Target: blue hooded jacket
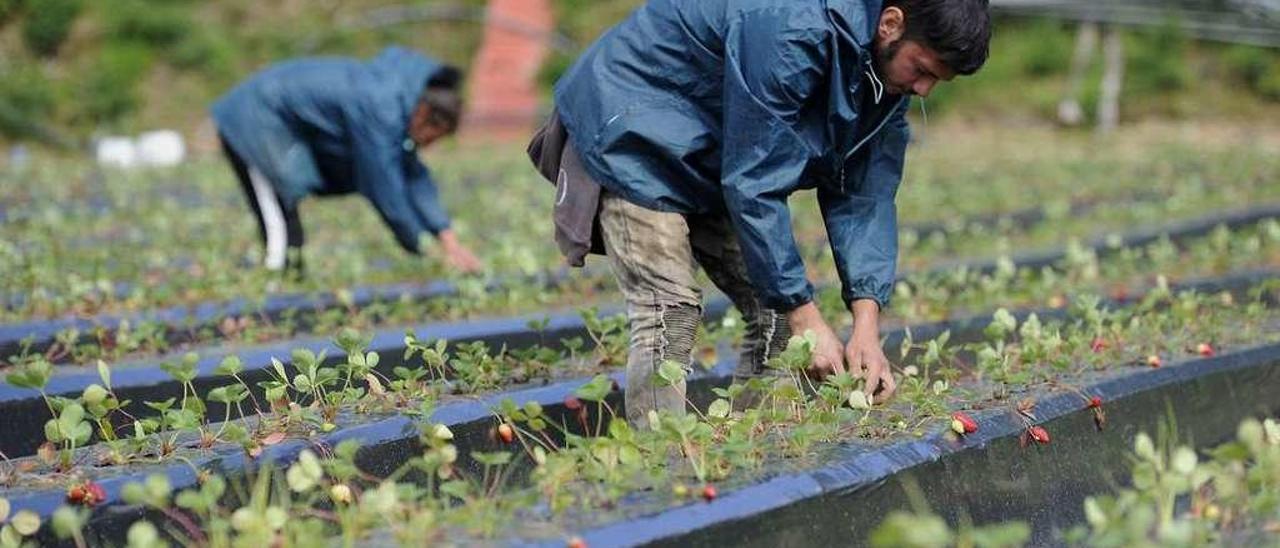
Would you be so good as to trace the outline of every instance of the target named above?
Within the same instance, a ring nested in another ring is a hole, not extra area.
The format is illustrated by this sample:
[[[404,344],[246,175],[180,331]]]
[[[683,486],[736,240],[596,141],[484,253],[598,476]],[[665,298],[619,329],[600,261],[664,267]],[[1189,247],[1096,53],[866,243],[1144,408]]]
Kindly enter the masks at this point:
[[[589,174],[608,190],[643,207],[686,214],[727,213],[737,232],[754,287],[767,307],[787,310],[811,301],[813,292],[792,232],[787,196],[800,189],[816,189],[847,303],[866,297],[886,306],[894,284],[897,254],[896,196],[910,133],[905,118],[908,98],[886,94],[874,66],[870,47],[882,4],[876,0],[650,0],[594,43],[555,86],[556,108]]]
[[[368,62],[347,58],[312,58],[287,61],[264,69],[220,98],[210,110],[221,135],[232,149],[273,184],[286,207],[294,207],[304,196],[358,192],[368,197],[406,251],[417,253],[423,232],[436,234],[449,227],[449,218],[439,202],[437,188],[427,167],[420,161],[408,132],[410,117],[428,81],[444,66],[409,49],[390,47]]]

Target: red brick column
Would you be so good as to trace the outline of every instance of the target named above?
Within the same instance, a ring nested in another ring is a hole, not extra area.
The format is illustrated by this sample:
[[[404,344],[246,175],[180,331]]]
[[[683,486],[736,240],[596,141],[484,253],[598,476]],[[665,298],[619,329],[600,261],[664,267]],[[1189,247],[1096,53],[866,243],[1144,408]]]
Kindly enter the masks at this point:
[[[462,132],[464,138],[514,140],[526,137],[537,122],[539,107],[537,76],[548,49],[548,37],[554,26],[550,0],[490,0],[487,9],[488,15],[481,47],[470,69],[468,104]]]

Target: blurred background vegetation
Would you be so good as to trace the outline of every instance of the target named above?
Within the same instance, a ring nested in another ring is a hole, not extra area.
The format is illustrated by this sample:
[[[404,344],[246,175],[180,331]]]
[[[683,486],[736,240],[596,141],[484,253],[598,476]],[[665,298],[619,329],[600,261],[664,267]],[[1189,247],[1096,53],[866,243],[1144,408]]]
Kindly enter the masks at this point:
[[[47,130],[77,140],[108,132],[132,132],[166,126],[191,134],[203,127],[207,104],[241,78],[275,60],[310,54],[370,55],[389,42],[417,47],[449,62],[465,66],[477,48],[482,30],[478,21],[443,18],[382,27],[353,29],[351,24],[373,10],[393,5],[450,5],[474,11],[482,9],[485,0],[457,0],[390,3],[375,0],[0,0],[0,141],[39,139]],[[1257,120],[1280,113],[1280,50],[1192,41],[1172,23],[1153,29],[1127,31],[1123,119],[1224,117]],[[979,121],[995,118],[1015,122],[1051,121],[1063,93],[1075,29],[1074,23],[1045,20],[1000,19],[991,60],[983,71],[959,85],[942,86],[926,101],[930,116],[958,116]],[[640,0],[553,0],[558,29],[580,47],[628,13]],[[541,80],[547,89],[574,58],[571,52],[557,52],[545,64]],[[1092,112],[1102,65],[1099,55],[1083,99],[1086,112]]]

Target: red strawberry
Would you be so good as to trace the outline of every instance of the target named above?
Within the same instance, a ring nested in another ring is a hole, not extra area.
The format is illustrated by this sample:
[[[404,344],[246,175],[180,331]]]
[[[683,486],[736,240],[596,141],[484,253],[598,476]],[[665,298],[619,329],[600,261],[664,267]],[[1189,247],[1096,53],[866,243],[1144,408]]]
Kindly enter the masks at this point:
[[[575,536],[570,539],[567,543],[567,548],[587,548],[586,542],[580,537]]]
[[[68,488],[66,495],[66,501],[71,504],[83,504],[87,493],[87,492],[83,484],[76,484]]]
[[[706,484],[703,489],[702,495],[705,500],[709,502],[713,500],[717,497],[717,492],[715,487],[710,484]]]
[[[1146,357],[1146,364],[1153,368],[1159,368],[1162,364],[1162,360],[1159,355],[1153,354]]]
[[[1028,433],[1033,440],[1042,444],[1048,444],[1050,441],[1050,436],[1046,429],[1038,425],[1028,427]]]
[[[1097,353],[1101,352],[1106,349],[1110,346],[1108,342],[1103,338],[1101,337],[1095,337],[1092,341],[1090,347],[1093,353]]]
[[[1214,356],[1216,352],[1210,344],[1201,342],[1203,343],[1198,344],[1196,348],[1196,353],[1204,357],[1209,357]]]
[[[514,439],[514,431],[510,424],[506,423],[498,425],[497,431],[499,438],[505,443],[511,443]]]
[[[92,507],[106,500],[106,494],[104,489],[97,483],[90,481],[74,485],[68,488],[66,498],[68,503]]]
[[[107,497],[105,491],[101,485],[95,482],[90,481],[85,483],[87,489],[86,504],[91,506],[96,505],[105,501]]]
[[[563,402],[567,410],[573,411],[577,411],[583,407],[581,400],[574,396],[570,395],[565,398]]]
[[[968,434],[976,432],[978,429],[978,425],[973,418],[962,412],[957,411],[952,414],[952,418],[953,424],[959,424],[962,428],[964,434]]]
[[[1100,408],[1102,404],[1102,399],[1098,396],[1091,396],[1088,407],[1091,408]]]

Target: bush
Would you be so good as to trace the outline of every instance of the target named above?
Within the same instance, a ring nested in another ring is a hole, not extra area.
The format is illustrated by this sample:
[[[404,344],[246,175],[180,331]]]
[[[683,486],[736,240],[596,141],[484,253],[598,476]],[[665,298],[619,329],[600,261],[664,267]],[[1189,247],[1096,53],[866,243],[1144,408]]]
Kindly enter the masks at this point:
[[[186,36],[194,32],[194,27],[188,13],[187,8],[165,4],[155,5],[139,0],[114,0],[108,4],[109,8],[105,13],[108,33],[113,40],[135,42],[156,48],[165,48],[175,45]]]
[[[1072,33],[1065,29],[1062,22],[1044,19],[1035,22],[1026,28],[1016,31],[1020,43],[1004,50],[1020,53],[1022,68],[1026,75],[1034,77],[1043,77],[1067,72],[1070,65],[1074,39]]]
[[[1160,94],[1187,89],[1193,78],[1188,61],[1189,41],[1178,22],[1170,20],[1158,28],[1133,34],[1127,44],[1126,75],[1126,88],[1134,94]]]
[[[148,71],[152,59],[148,49],[139,44],[110,44],[102,50],[97,61],[87,70],[78,89],[79,95],[76,103],[80,110],[78,117],[83,122],[93,124],[111,124],[136,110],[140,103],[137,92],[138,84]]]
[[[23,0],[0,0],[0,24],[6,23],[10,16],[17,12],[23,6]]]
[[[53,87],[36,64],[17,64],[0,69],[0,133],[11,138],[21,138],[30,136],[34,127],[44,122],[53,111],[55,106]]]
[[[67,37],[82,8],[80,0],[27,0],[26,13],[23,30],[23,38],[26,45],[32,52],[42,56],[53,56]]]
[[[1280,100],[1280,55],[1273,50],[1250,46],[1232,46],[1223,54],[1223,61],[1229,72],[1231,77],[1242,83],[1245,87],[1269,100]]]
[[[200,73],[206,76],[214,83],[225,83],[235,78],[237,50],[231,42],[219,35],[209,31],[198,31],[185,36],[167,56],[173,66],[180,69]]]

